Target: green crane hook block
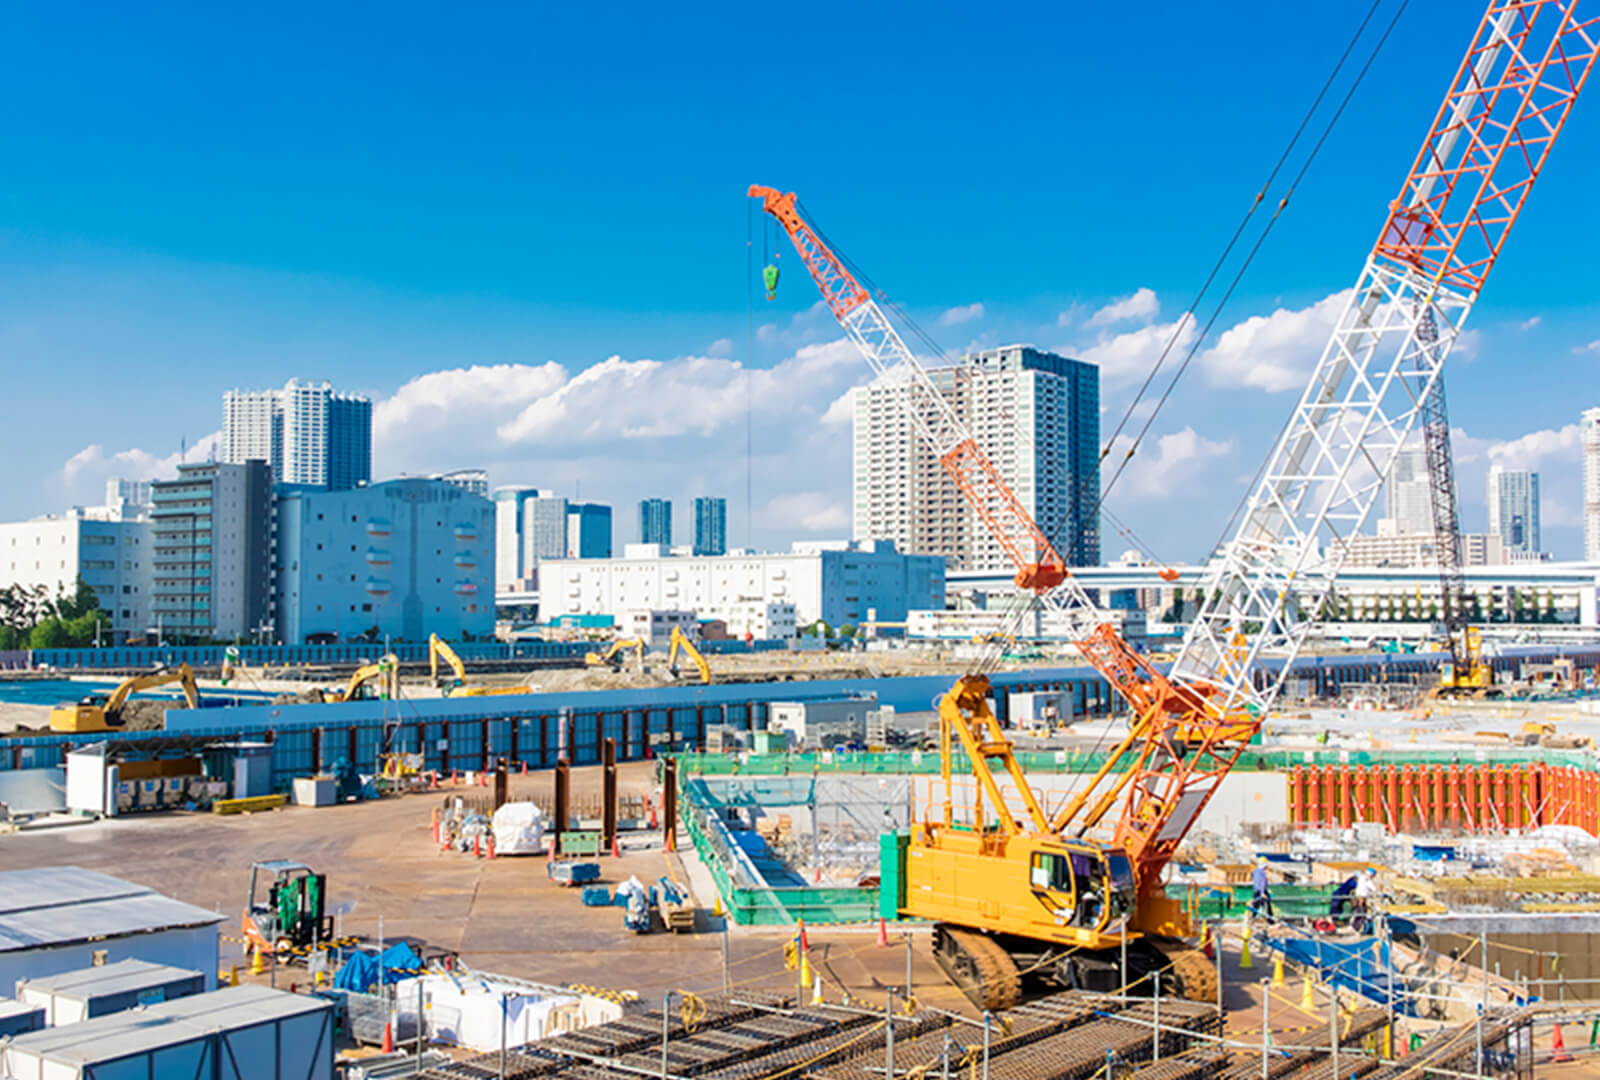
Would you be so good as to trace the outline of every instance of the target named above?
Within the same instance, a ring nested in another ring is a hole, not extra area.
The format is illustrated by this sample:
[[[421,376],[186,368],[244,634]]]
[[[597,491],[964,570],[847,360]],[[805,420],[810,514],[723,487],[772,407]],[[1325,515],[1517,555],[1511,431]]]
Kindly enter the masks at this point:
[[[768,301],[775,300],[775,292],[779,279],[779,267],[775,264],[768,264],[762,271]]]

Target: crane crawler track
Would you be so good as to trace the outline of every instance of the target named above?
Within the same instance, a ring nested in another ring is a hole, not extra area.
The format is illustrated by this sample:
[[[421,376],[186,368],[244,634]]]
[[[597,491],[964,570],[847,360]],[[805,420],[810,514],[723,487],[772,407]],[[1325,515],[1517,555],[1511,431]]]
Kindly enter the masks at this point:
[[[1149,945],[1159,955],[1163,969],[1163,992],[1188,1000],[1206,1003],[1215,1003],[1217,991],[1216,969],[1212,961],[1206,958],[1203,952],[1184,941],[1174,938],[1161,937],[1149,939]]]
[[[981,932],[958,929],[945,924],[935,926],[934,955],[940,966],[975,1007],[992,1012],[1013,1008],[1021,998],[1021,976],[1013,959],[996,941]]]

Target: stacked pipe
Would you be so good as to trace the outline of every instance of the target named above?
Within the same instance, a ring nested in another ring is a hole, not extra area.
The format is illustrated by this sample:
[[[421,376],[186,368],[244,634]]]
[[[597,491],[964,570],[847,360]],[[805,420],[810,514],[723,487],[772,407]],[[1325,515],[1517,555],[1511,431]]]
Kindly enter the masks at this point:
[[[1288,815],[1292,825],[1305,828],[1345,828],[1361,823],[1380,823],[1390,832],[1448,832],[1493,833],[1557,824],[1575,826],[1600,836],[1600,774],[1580,768],[1539,763],[1440,764],[1295,766],[1289,774]]]

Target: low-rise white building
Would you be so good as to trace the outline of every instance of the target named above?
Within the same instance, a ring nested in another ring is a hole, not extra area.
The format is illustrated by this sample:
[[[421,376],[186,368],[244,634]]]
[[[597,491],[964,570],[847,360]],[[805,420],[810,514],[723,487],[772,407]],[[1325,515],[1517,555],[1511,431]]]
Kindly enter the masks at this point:
[[[734,602],[722,616],[728,634],[733,637],[757,640],[786,640],[795,638],[799,630],[795,604],[791,602],[770,602],[759,600]]]
[[[125,644],[130,637],[139,638],[152,624],[152,574],[151,523],[144,519],[115,520],[104,508],[74,508],[62,515],[50,515],[23,522],[0,524],[0,587],[20,586],[29,589],[42,587],[51,599],[73,596],[79,577],[93,590],[106,617],[102,644]]]
[[[677,627],[692,641],[699,638],[699,621],[694,611],[671,610],[634,609],[618,612],[616,616],[617,638],[622,639],[641,639],[647,647],[668,644],[673,628]]]
[[[1019,620],[1012,611],[1003,609],[921,610],[909,612],[906,621],[908,638],[955,640],[970,640],[991,634],[1014,633],[1022,640],[1075,640],[1074,625],[1065,612],[1036,608],[1024,613]],[[1147,631],[1145,612],[1138,610],[1102,609],[1098,615],[1099,621],[1114,624],[1123,638],[1131,641],[1144,638]]]
[[[680,557],[630,544],[621,559],[548,560],[541,565],[540,588],[541,618],[547,621],[567,615],[612,614],[628,610],[680,610],[727,622],[740,604],[792,604],[796,625],[808,625],[820,619],[835,627],[858,624],[875,608],[879,619],[897,621],[913,608],[942,608],[944,601],[944,567],[942,557],[899,554],[891,541],[814,541],[795,543],[789,553]]]

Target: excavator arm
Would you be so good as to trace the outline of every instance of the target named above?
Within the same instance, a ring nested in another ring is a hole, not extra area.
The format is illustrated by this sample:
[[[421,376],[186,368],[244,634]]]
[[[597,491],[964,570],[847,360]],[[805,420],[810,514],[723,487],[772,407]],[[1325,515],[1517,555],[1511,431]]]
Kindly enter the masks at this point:
[[[466,681],[466,673],[464,665],[460,658],[450,645],[435,634],[429,634],[430,671],[432,680],[436,686],[440,685],[439,672],[439,662],[441,658],[446,662],[453,672],[455,686],[463,686]]]
[[[372,682],[380,682],[380,694],[393,699],[399,697],[398,657],[392,653],[384,656],[374,663],[358,668],[352,675],[340,700],[347,701],[355,700],[357,694],[362,687]]]
[[[710,684],[712,680],[711,670],[708,662],[701,652],[677,625],[671,631],[668,659],[669,670],[676,677],[678,670],[677,662],[680,652],[687,655],[696,668],[703,684]]]
[[[130,677],[116,687],[106,701],[104,708],[108,716],[114,717],[122,708],[131,695],[139,691],[178,682],[181,686],[189,708],[198,708],[198,688],[192,669],[185,662],[177,668]]]

